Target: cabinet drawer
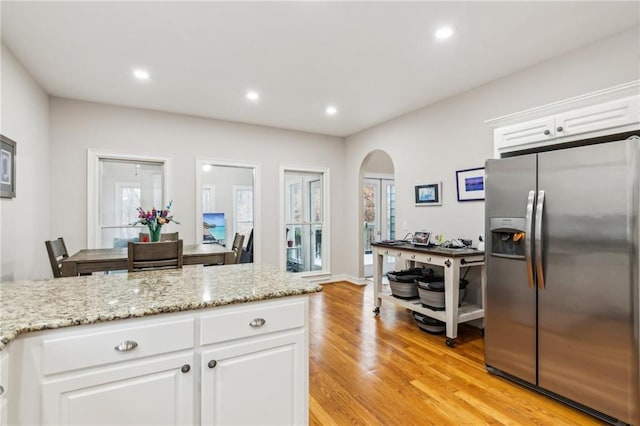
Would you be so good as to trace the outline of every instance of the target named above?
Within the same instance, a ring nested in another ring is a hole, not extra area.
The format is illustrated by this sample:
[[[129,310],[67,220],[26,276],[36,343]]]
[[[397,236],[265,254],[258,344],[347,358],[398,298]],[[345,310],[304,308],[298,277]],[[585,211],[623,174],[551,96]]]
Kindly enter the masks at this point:
[[[304,326],[306,319],[306,299],[292,301],[280,302],[270,302],[266,304],[248,305],[241,308],[235,307],[231,310],[211,313],[202,316],[201,323],[201,331],[200,344],[208,344],[270,333]]]
[[[43,339],[43,371],[45,375],[134,359],[191,348],[194,346],[194,319],[188,318],[179,320],[166,321],[154,321],[148,324],[131,325],[129,321],[123,322],[121,326],[110,325],[103,327],[97,327],[90,330],[73,330],[65,334]],[[129,350],[117,350],[116,347],[127,342],[135,342]]]

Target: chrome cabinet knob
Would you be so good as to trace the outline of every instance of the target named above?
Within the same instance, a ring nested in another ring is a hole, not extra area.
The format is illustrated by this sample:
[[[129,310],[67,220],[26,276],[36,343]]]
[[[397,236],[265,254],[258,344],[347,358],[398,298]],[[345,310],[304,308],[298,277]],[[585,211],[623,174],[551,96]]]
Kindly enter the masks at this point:
[[[189,364],[184,364],[181,368],[181,372],[184,373],[185,373],[189,372],[191,367],[190,366]]]
[[[562,126],[558,126],[556,130],[559,132],[562,132],[563,131],[563,127]]]
[[[4,394],[4,390],[3,386],[0,385],[0,395]]]
[[[251,327],[256,328],[262,327],[266,322],[266,320],[262,318],[254,318],[249,324]]]
[[[113,348],[117,351],[123,352],[130,351],[134,349],[138,346],[138,343],[134,341],[130,340],[125,340]]]
[[[544,135],[548,135],[547,136],[551,134],[549,133],[551,133],[549,129],[545,129],[544,134]]]
[[[215,360],[210,360],[207,365],[208,365],[209,369],[210,367],[211,369],[216,367],[217,365],[217,361]]]

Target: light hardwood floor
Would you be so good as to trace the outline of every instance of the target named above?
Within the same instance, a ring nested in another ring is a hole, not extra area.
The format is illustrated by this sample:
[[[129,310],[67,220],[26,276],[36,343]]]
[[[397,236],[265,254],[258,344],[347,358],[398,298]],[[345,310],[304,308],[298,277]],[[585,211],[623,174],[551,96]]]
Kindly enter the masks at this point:
[[[346,283],[323,284],[324,291],[310,296],[310,407],[309,424],[314,425],[471,425],[494,424],[527,425],[598,425],[599,421],[574,409],[532,391],[491,375],[484,368],[483,339],[478,329],[467,325],[460,325],[456,348],[446,348],[444,335],[431,335],[420,330],[407,310],[383,300],[380,317],[373,315],[373,285],[361,287]]]

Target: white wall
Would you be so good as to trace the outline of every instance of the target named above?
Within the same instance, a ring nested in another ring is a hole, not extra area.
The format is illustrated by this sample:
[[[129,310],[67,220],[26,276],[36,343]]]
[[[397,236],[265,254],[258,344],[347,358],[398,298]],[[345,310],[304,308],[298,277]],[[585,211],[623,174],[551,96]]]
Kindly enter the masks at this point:
[[[56,212],[53,218],[50,206],[50,191],[57,193],[63,189],[55,185],[50,186],[49,151],[48,131],[49,123],[49,108],[47,95],[6,47],[1,45],[1,133],[17,142],[16,155],[16,199],[0,198],[0,281],[7,281],[48,277],[52,275],[44,243],[45,240],[57,238],[57,234],[50,232],[52,220],[66,220]]]
[[[86,148],[134,154],[156,154],[173,158],[173,215],[182,225],[172,225],[171,231],[179,231],[186,244],[195,242],[195,175],[195,158],[199,157],[227,162],[260,164],[262,193],[262,205],[256,207],[256,214],[262,214],[262,235],[255,238],[256,250],[261,246],[263,263],[277,264],[280,251],[278,246],[279,212],[277,190],[279,183],[278,175],[280,164],[330,168],[332,175],[332,217],[342,217],[344,150],[343,139],[339,138],[167,113],[105,105],[52,97],[50,104],[51,112],[51,180],[59,190],[51,205],[57,216],[64,219],[53,222],[51,231],[65,237],[72,252],[86,246]],[[332,254],[331,263],[335,273],[346,270],[341,236],[346,234],[342,220],[332,224]]]
[[[349,137],[346,142],[345,196],[347,201],[345,215],[350,237],[345,240],[349,275],[362,276],[358,230],[360,194],[359,170],[363,161],[372,150],[382,149],[393,159],[397,198],[397,225],[407,221],[409,231],[425,229],[444,234],[445,238],[461,237],[473,239],[476,244],[484,226],[484,202],[457,202],[455,170],[484,166],[485,160],[493,155],[493,130],[485,124],[485,120],[627,82],[639,79],[640,42],[637,28],[614,37],[577,50],[444,101],[403,116]],[[443,181],[443,205],[439,207],[414,207],[414,185]],[[404,234],[401,225],[397,233]]]

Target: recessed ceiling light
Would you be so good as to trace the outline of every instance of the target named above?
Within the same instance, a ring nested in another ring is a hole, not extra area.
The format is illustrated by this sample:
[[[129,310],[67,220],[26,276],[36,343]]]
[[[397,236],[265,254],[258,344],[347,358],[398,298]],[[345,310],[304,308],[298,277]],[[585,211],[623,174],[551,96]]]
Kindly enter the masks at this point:
[[[147,71],[143,69],[135,69],[133,72],[135,78],[139,80],[148,80],[150,77],[148,71]]]
[[[337,114],[337,108],[334,106],[328,106],[325,111],[327,115],[332,116]]]
[[[257,101],[259,98],[259,93],[255,91],[247,91],[246,96],[247,99],[253,101]]]
[[[448,26],[444,26],[436,30],[435,35],[434,33],[435,38],[439,40],[443,40],[449,38],[453,35],[454,31],[452,27]]]

